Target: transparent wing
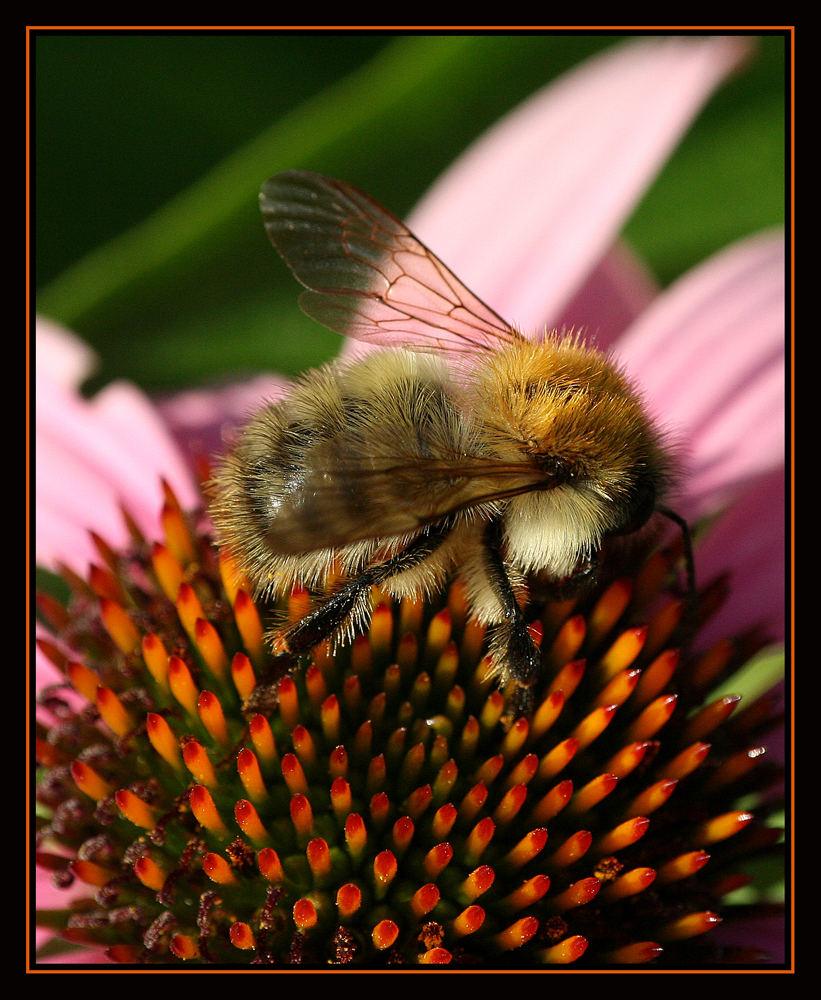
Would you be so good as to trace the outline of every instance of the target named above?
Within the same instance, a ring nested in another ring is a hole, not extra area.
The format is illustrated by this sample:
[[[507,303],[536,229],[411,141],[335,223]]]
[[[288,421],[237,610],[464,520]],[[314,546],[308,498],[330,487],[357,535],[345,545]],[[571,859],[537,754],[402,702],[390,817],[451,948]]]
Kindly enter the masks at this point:
[[[414,533],[448,515],[474,510],[532,491],[549,489],[558,484],[550,473],[525,463],[511,463],[493,459],[467,458],[457,461],[420,458],[395,464],[384,462],[377,468],[354,463],[333,466],[333,472],[323,472],[321,464],[283,497],[266,533],[267,544],[277,553],[294,555],[326,548],[334,548],[360,541],[395,537]]]
[[[300,305],[308,315],[341,334],[383,346],[402,346],[422,351],[439,350],[461,354],[497,349],[522,337],[469,290],[400,221],[370,197],[348,184],[305,171],[290,171],[272,177],[263,186],[260,199],[267,234],[296,277],[309,290],[300,295]]]

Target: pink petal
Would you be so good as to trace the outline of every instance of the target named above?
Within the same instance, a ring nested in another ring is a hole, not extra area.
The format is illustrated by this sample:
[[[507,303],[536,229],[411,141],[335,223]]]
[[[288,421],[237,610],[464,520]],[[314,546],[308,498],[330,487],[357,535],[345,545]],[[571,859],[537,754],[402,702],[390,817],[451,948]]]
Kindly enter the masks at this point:
[[[411,228],[463,281],[507,319],[526,330],[539,331],[545,322],[553,325],[588,274],[611,246],[625,219],[706,98],[748,51],[746,40],[736,37],[690,38],[668,36],[642,39],[618,46],[591,59],[535,95],[480,138],[436,183],[410,218]]]
[[[692,458],[687,490],[692,514],[716,509],[750,479],[784,463],[785,366],[785,278],[783,233],[775,232],[746,239],[714,256],[668,289],[618,341],[617,355],[641,386],[650,408],[683,444]]]
[[[36,556],[39,564],[52,567],[60,561],[76,568],[84,568],[88,562],[99,558],[88,532],[90,527],[113,544],[124,541],[125,533],[122,515],[106,478],[88,467],[81,457],[64,451],[48,432],[38,433],[36,457]]]
[[[67,389],[76,389],[92,373],[96,366],[96,359],[92,350],[67,329],[48,319],[38,317],[36,323],[36,335],[35,360],[38,372],[46,375],[50,381]]]
[[[81,398],[70,384],[70,378],[50,363],[48,344],[54,346],[53,327],[46,340],[38,341],[38,366],[36,376],[36,498],[37,514],[36,552],[39,563],[46,565],[60,560],[83,570],[88,559],[95,556],[86,531],[91,527],[114,545],[126,540],[126,529],[118,507],[123,501],[142,529],[155,536],[162,499],[161,477],[166,479],[184,505],[196,504],[197,492],[190,473],[155,409],[135,387],[120,382],[110,385],[89,402]]]
[[[75,950],[66,952],[59,956],[38,960],[38,966],[86,965],[93,966],[101,965],[110,966],[114,964],[103,952],[97,950],[85,948],[79,948]],[[38,946],[42,943],[38,938]]]

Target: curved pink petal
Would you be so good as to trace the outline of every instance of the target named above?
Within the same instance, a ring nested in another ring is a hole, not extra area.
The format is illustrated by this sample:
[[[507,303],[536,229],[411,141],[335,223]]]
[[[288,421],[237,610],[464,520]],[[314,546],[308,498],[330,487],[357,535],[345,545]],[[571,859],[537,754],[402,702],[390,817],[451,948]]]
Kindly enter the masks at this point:
[[[585,279],[614,242],[621,225],[708,95],[749,51],[745,38],[720,36],[694,37],[666,36],[636,40],[605,51],[552,83],[490,129],[437,181],[408,220],[413,230],[464,282],[509,321],[536,334],[545,323],[553,325]]]
[[[96,369],[96,359],[92,350],[64,327],[48,319],[38,317],[36,323],[35,360],[38,373],[46,376],[54,384],[66,389],[76,389]]]
[[[659,297],[617,342],[617,356],[642,387],[650,409],[683,445],[690,467],[687,480],[688,514],[701,514],[717,509],[752,478],[783,464],[785,433],[785,273],[783,232],[777,231],[737,242],[687,274]]]
[[[113,383],[89,401],[82,399],[71,382],[72,374],[47,360],[55,346],[64,358],[71,355],[71,335],[65,334],[58,348],[53,325],[41,342],[38,330],[38,364],[36,376],[36,553],[39,563],[50,566],[59,560],[82,569],[95,552],[87,533],[90,526],[114,545],[126,540],[126,530],[119,506],[124,503],[141,528],[155,535],[162,501],[161,477],[168,482],[185,505],[195,505],[198,494],[189,471],[157,412],[139,389],[124,383]]]

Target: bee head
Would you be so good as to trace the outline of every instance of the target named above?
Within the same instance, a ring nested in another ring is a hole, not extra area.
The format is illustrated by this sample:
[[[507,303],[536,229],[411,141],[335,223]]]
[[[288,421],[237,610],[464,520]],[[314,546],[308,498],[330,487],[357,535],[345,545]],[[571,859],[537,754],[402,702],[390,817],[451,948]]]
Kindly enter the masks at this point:
[[[492,383],[488,385],[486,419],[492,429],[492,442],[507,458],[532,464],[545,472],[544,493],[552,492],[580,512],[590,526],[590,538],[635,533],[649,520],[665,490],[670,475],[668,451],[631,382],[617,366],[597,350],[588,347],[575,336],[554,336],[540,343],[530,343],[497,356],[492,365]]]

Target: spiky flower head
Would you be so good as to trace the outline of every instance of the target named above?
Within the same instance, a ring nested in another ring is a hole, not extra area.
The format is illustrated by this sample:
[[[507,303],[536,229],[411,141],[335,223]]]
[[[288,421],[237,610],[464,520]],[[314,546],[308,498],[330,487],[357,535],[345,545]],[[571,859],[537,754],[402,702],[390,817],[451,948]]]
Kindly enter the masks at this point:
[[[506,719],[505,695],[492,681],[482,628],[469,618],[458,580],[438,604],[392,603],[376,592],[370,630],[340,651],[319,646],[304,666],[271,682],[273,658],[263,641],[264,616],[196,516],[187,516],[167,489],[163,541],[151,544],[133,527],[131,549],[117,553],[95,537],[100,559],[85,579],[65,570],[71,596],[67,606],[43,596],[38,607],[50,631],[39,647],[65,679],[41,693],[37,737],[38,861],[61,887],[80,882],[84,891],[63,909],[39,912],[39,923],[55,933],[43,954],[58,958],[65,944],[90,947],[93,960],[152,965],[382,968],[434,964],[490,969],[646,965],[696,968],[724,961],[753,961],[756,951],[729,951],[715,943],[717,925],[734,912],[724,899],[745,880],[745,864],[774,846],[779,833],[742,803],[773,778],[759,734],[772,720],[769,699],[742,707],[735,696],[712,697],[713,688],[753,654],[760,641],[749,634],[690,655],[681,643],[721,600],[721,585],[702,589],[693,608],[668,588],[678,558],[674,549],[654,551],[629,575],[619,576],[575,602],[530,602],[528,613],[543,655],[544,677],[532,718]],[[312,597],[297,588],[284,609],[293,620],[305,614]]]

